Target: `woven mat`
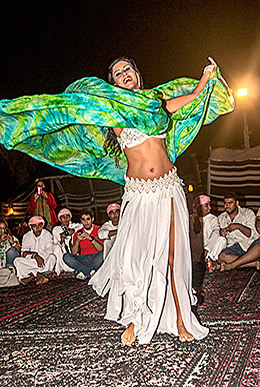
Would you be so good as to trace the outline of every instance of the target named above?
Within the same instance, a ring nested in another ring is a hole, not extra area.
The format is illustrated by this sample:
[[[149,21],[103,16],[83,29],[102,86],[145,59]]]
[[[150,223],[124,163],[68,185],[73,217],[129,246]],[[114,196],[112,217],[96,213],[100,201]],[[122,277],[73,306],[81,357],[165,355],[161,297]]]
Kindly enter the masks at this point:
[[[121,346],[120,339],[123,330],[121,326],[104,320],[106,300],[97,296],[85,281],[80,281],[73,278],[51,280],[48,284],[37,288],[34,284],[27,287],[18,287],[10,289],[1,289],[2,302],[0,312],[1,319],[0,350],[0,386],[200,386],[259,386],[259,311],[258,290],[259,273],[252,270],[237,271],[227,273],[206,274],[200,289],[200,300],[204,302],[198,307],[197,312],[203,324],[210,328],[210,334],[205,340],[181,344],[178,339],[169,335],[156,334],[149,345],[141,346],[136,342],[131,348]]]

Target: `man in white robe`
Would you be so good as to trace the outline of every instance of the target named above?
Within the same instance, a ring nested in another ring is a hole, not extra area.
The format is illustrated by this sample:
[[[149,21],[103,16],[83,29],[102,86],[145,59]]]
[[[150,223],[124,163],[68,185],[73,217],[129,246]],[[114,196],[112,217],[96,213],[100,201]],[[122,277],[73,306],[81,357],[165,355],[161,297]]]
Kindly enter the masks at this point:
[[[260,265],[259,261],[260,257],[260,238],[257,229],[257,218],[252,210],[248,208],[239,207],[239,200],[235,192],[228,192],[224,198],[224,205],[225,211],[218,217],[221,229],[221,234],[227,238],[227,247],[220,253],[219,257],[220,271],[228,270],[232,270],[238,267],[241,268],[255,268],[259,271]]]
[[[206,250],[206,259],[210,258],[214,261],[217,261],[220,253],[226,246],[227,242],[226,238],[220,235],[220,227],[217,216],[210,213],[211,209],[211,205],[210,204],[211,200],[209,196],[204,195],[200,195],[199,198],[201,206],[202,215],[203,223],[203,240],[204,250]]]
[[[116,238],[119,221],[120,213],[120,205],[116,203],[112,203],[107,207],[106,211],[109,218],[109,221],[105,222],[101,227],[98,232],[98,237],[103,240],[104,240],[104,252],[103,259],[105,260],[107,257],[114,243]]]
[[[260,208],[259,208],[256,215],[255,226],[258,233],[260,236]]]
[[[43,218],[40,216],[34,216],[29,221],[29,226],[31,230],[24,235],[22,241],[22,256],[15,259],[14,264],[17,272],[17,276],[21,284],[26,285],[36,278],[37,282],[35,283],[38,285],[49,282],[49,279],[44,274],[51,272],[54,267],[56,259],[53,253],[53,238],[50,232],[43,228],[45,223]]]
[[[72,216],[71,212],[66,208],[62,208],[58,214],[58,219],[62,225],[55,226],[52,231],[54,242],[54,253],[56,257],[55,273],[58,275],[62,272],[71,272],[75,271],[64,262],[63,257],[65,253],[71,253],[71,246],[72,240],[74,233],[82,227],[82,223],[72,223]]]
[[[194,230],[197,229],[197,234],[202,230],[203,239],[203,255],[209,272],[212,272],[215,266],[211,261],[218,261],[218,257],[221,251],[226,247],[227,243],[226,238],[220,235],[220,227],[217,216],[213,215],[210,211],[211,211],[211,200],[209,196],[205,195],[198,195],[194,201],[194,205],[196,209],[197,219],[197,224],[194,223],[190,226],[193,226]]]

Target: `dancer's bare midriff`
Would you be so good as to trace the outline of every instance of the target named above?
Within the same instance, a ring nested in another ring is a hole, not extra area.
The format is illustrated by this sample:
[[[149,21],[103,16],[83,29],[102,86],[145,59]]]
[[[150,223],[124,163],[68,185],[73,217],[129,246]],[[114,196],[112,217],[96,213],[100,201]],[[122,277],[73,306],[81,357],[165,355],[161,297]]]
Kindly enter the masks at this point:
[[[168,156],[165,141],[163,138],[150,137],[147,140],[140,144],[131,148],[125,148],[124,152],[128,161],[128,167],[126,175],[131,178],[137,179],[151,180],[162,177],[170,171],[174,167]],[[172,289],[175,296],[175,302],[177,310],[177,327],[180,341],[184,342],[194,340],[194,338],[186,329],[184,325],[180,311],[179,303],[175,289],[175,282],[173,276],[173,269],[172,271]],[[134,330],[134,325],[132,322],[122,334],[121,338],[123,345],[131,346],[136,338]],[[115,133],[119,138],[122,130],[121,128],[120,128],[114,128]],[[169,261],[172,260],[172,266],[173,264],[174,245],[173,247],[172,258],[169,251]]]
[[[161,138],[151,137],[147,139],[147,140],[140,144],[131,148],[125,148],[124,152],[128,162],[128,167],[126,175],[129,177],[147,180],[149,179],[151,180],[162,177],[170,171],[174,167],[168,156],[166,147],[165,143],[165,139]],[[120,128],[113,128],[118,138],[120,136],[122,129]]]

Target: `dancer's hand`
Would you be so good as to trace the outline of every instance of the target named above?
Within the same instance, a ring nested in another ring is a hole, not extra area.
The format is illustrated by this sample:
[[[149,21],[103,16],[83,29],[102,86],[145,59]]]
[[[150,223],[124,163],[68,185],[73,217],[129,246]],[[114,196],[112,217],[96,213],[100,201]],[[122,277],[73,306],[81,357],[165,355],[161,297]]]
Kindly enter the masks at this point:
[[[210,57],[208,58],[211,63],[212,64],[208,65],[204,68],[203,74],[199,82],[195,88],[192,92],[193,93],[183,95],[169,99],[166,99],[166,109],[167,109],[169,113],[173,113],[177,111],[182,108],[182,107],[195,100],[204,89],[212,74],[216,71],[217,67],[217,65],[214,60]]]
[[[208,72],[210,76],[215,72],[217,68],[217,64],[216,63],[213,59],[212,57],[208,57],[208,59],[211,63],[211,64],[206,66],[203,71],[203,75],[204,74],[207,72]]]

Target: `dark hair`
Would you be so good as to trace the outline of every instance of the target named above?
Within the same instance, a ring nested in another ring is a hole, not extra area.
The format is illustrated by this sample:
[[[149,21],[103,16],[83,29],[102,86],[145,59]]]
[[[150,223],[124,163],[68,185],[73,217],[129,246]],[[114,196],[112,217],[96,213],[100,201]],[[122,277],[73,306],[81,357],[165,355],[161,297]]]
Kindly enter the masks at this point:
[[[200,196],[203,194],[198,194],[200,195],[196,196],[193,202],[195,206],[196,210],[197,213],[199,217],[202,217],[202,205],[200,203]]]
[[[94,217],[94,214],[91,208],[90,207],[86,207],[88,208],[84,208],[81,212],[80,214],[80,218],[84,215],[90,215],[91,219],[92,218]]]
[[[46,183],[43,179],[37,178],[35,181],[35,185],[37,188],[38,183],[41,182],[43,183],[46,188]]]
[[[122,151],[119,144],[117,140],[117,137],[112,127],[106,127],[104,131],[105,139],[103,144],[103,148],[105,152],[105,155],[111,156],[114,158],[116,166],[119,167],[120,156],[122,153]]]
[[[112,84],[115,84],[115,81],[113,75],[113,69],[114,65],[121,61],[124,61],[130,64],[130,65],[138,75],[140,83],[140,88],[143,88],[143,81],[139,70],[135,62],[132,58],[121,57],[116,59],[110,64],[110,65],[108,69],[108,82]]]
[[[46,186],[50,184],[47,183],[49,182],[45,180],[40,178],[38,178],[35,180],[34,191],[36,194],[37,192],[37,185],[40,181],[41,182],[43,183],[45,188],[45,192],[49,192],[48,189],[50,188]]]
[[[9,232],[9,227],[7,221],[3,219],[0,219],[0,223],[6,224],[5,225],[5,226],[8,230]]]
[[[105,140],[103,144],[104,152],[105,150],[105,155],[111,156],[114,158],[116,166],[119,167],[120,156],[122,152],[122,151],[119,144],[117,140],[117,137],[111,127],[106,127],[104,132],[105,136]],[[130,58],[121,57],[116,59],[115,59],[110,65],[108,69],[108,79],[109,83],[114,84],[115,84],[115,81],[113,77],[113,71],[112,71],[115,64],[121,61],[124,61],[130,64],[131,66],[138,75],[140,83],[140,88],[144,87],[143,86],[143,82],[139,71],[134,60]]]
[[[224,199],[235,199],[233,200],[237,201],[239,200],[237,195],[236,193],[231,191],[232,192],[227,192],[229,193],[225,194]]]

